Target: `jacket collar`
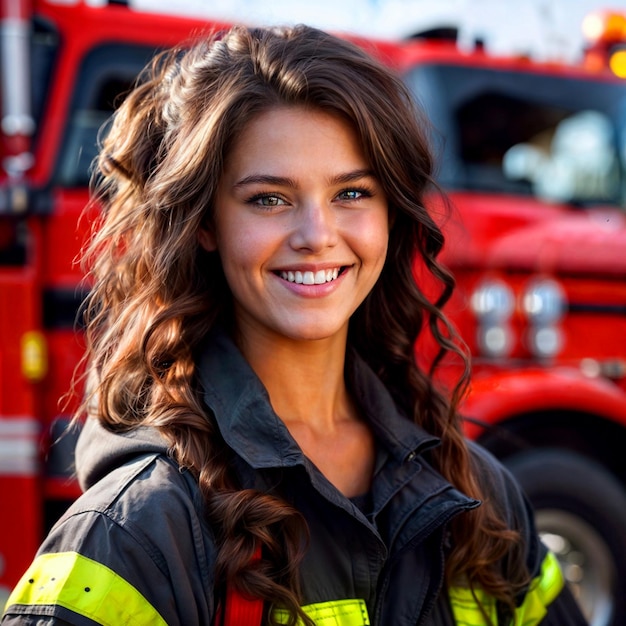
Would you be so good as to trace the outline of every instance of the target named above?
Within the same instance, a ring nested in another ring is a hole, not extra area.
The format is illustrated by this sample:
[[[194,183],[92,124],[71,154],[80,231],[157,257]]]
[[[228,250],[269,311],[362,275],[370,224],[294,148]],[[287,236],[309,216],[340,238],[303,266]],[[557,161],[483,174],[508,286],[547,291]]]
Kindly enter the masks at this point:
[[[208,338],[198,358],[198,370],[205,401],[214,414],[217,425],[226,443],[253,468],[288,467],[305,464],[304,455],[284,424],[272,409],[267,391],[234,343],[223,330],[215,330]],[[399,413],[391,396],[383,384],[356,352],[351,351],[346,361],[346,375],[353,395],[366,419],[370,422],[375,434],[387,453],[401,462],[410,456],[437,445],[440,441]]]

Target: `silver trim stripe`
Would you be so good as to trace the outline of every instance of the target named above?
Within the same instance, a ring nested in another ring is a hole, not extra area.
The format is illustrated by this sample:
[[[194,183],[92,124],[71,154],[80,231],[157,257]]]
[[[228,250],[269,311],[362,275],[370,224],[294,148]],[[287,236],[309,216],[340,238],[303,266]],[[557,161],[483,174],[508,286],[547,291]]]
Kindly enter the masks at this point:
[[[40,429],[39,423],[33,418],[0,418],[0,476],[34,476],[38,470],[38,444]]]

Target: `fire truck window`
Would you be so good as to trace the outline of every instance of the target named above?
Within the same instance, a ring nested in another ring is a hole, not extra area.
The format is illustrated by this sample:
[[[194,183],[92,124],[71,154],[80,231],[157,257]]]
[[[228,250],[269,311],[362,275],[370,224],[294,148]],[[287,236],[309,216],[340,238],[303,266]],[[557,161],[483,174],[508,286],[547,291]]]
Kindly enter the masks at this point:
[[[504,156],[511,147],[537,135],[550,134],[558,123],[567,116],[567,111],[554,107],[537,105],[502,94],[487,92],[463,104],[455,113],[458,128],[460,157],[465,165],[467,174],[482,186],[504,189],[508,188],[506,175],[502,168]]]
[[[548,202],[563,202],[605,199],[609,201],[619,184],[619,162],[610,120],[604,115],[596,111],[583,111],[562,120],[548,132],[541,133],[511,147],[504,155],[503,170],[509,179],[527,179],[532,185],[535,195]]]
[[[156,51],[145,47],[115,44],[98,47],[89,53],[84,60],[77,80],[60,159],[55,177],[59,184],[65,187],[85,187],[89,185],[92,163],[98,152],[98,140],[106,131],[111,115],[135,81],[138,74]]]
[[[407,73],[405,79],[430,118],[441,141],[439,183],[448,188],[534,195],[545,201],[565,201],[583,204],[626,204],[626,81],[600,82],[553,75],[513,72],[477,67],[433,64],[420,66]]]
[[[493,164],[500,165],[504,155],[511,146],[522,142],[543,132],[550,132],[563,119],[567,116],[567,111],[550,107],[536,106],[504,95],[487,93],[469,102],[459,109],[456,116],[460,133],[460,156],[467,163]]]

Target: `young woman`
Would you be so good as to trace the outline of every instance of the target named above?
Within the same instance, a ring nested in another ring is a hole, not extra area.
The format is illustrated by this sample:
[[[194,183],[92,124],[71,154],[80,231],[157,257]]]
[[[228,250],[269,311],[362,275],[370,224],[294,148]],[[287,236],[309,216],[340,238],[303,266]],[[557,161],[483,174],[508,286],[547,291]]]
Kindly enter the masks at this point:
[[[160,57],[117,112],[99,158],[101,221],[88,252],[93,286],[86,311],[91,378],[87,420],[77,450],[77,472],[86,492],[56,525],[9,601],[2,624],[181,624],[252,623],[229,614],[225,598],[234,592],[263,609],[262,623],[345,625],[584,625],[554,559],[539,542],[528,507],[511,477],[485,452],[464,440],[456,411],[464,380],[450,398],[435,387],[432,375],[443,355],[463,355],[441,311],[452,290],[452,279],[436,260],[444,238],[423,203],[433,173],[425,123],[399,78],[358,48],[312,28],[236,29]],[[417,367],[414,349],[420,333],[431,333],[440,348],[429,371]],[[413,278],[416,261],[441,287],[437,303],[430,302]]]

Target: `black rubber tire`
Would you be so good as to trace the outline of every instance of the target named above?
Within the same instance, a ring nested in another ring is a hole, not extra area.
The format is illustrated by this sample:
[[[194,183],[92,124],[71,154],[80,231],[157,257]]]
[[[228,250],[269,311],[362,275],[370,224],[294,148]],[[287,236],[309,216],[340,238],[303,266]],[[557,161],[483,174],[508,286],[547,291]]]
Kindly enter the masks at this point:
[[[568,531],[580,540],[578,547],[586,545],[589,549],[578,552],[597,565],[603,561],[599,554],[605,555],[608,567],[595,568],[607,575],[606,594],[612,599],[612,610],[609,615],[599,609],[587,616],[592,626],[623,626],[626,622],[626,595],[623,584],[626,579],[626,489],[615,477],[599,463],[584,456],[564,449],[549,448],[526,451],[505,459],[505,464],[515,476],[535,508],[539,533],[548,532],[567,537]],[[591,550],[595,540],[598,550]],[[594,597],[600,598],[602,594],[594,593]],[[545,523],[542,528],[542,514]],[[567,519],[574,523],[569,526]],[[564,523],[559,527],[559,519]]]

